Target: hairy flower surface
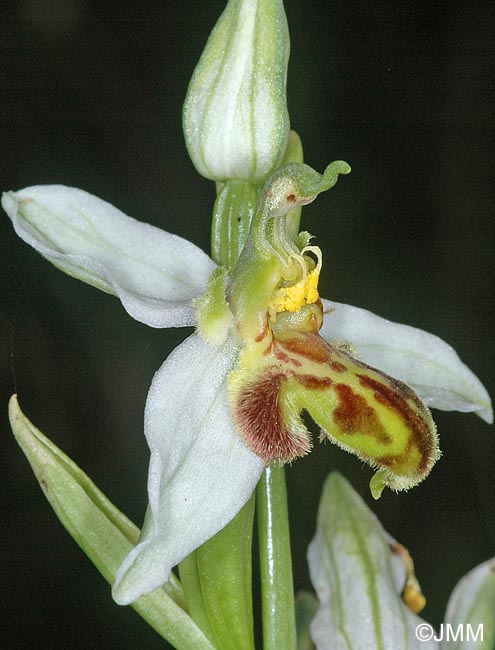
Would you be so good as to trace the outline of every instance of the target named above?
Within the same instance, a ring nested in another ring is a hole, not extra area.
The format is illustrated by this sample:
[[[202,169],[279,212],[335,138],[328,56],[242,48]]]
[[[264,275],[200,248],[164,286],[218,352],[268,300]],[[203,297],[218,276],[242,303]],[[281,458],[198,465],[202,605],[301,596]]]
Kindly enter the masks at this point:
[[[421,330],[387,321],[364,310],[322,300],[317,289],[323,255],[307,233],[291,236],[286,225],[287,215],[336,183],[338,175],[350,171],[346,163],[336,162],[321,175],[303,164],[292,164],[278,170],[264,186],[242,255],[229,275],[191,242],[134,220],[107,203],[83,191],[62,186],[38,186],[4,194],[2,204],[21,237],[61,270],[120,298],[129,315],[153,327],[197,326],[197,331],[175,349],[154,376],[145,408],[145,432],[151,453],[148,484],[149,506],[139,543],[127,557],[118,574],[113,593],[118,603],[129,603],[163,584],[176,564],[221,529],[235,516],[251,495],[266,464],[289,462],[309,451],[312,442],[300,416],[305,409],[322,429],[321,437],[332,440],[378,469],[370,485],[376,497],[386,484],[396,490],[413,486],[427,475],[438,456],[437,435],[426,404],[446,409],[476,412],[487,421],[493,420],[490,400],[483,386],[446,343]],[[349,353],[358,350],[359,360]]]

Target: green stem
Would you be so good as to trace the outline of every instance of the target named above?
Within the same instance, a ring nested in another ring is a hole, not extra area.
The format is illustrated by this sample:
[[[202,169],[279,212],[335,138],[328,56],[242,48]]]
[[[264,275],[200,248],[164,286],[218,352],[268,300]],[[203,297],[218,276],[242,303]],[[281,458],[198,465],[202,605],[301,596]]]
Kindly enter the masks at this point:
[[[221,650],[253,650],[254,644],[251,588],[252,534],[254,514],[254,495],[228,525],[184,560],[180,563],[180,576],[188,605],[188,612],[214,645]]]
[[[186,599],[188,612],[210,641],[223,650],[254,650],[254,640],[252,604],[252,539],[255,499],[254,495],[226,527],[192,553],[180,563],[180,576]],[[231,180],[217,185],[217,198],[214,205],[212,228],[212,257],[220,265],[228,269],[234,266],[247,238],[250,223],[256,207],[258,188],[246,182]]]
[[[269,466],[264,472],[257,488],[257,503],[260,561],[262,600],[263,632],[263,650],[295,650],[297,646],[292,569],[285,474],[284,467]]]
[[[212,246],[212,258],[219,264],[231,271],[247,239],[250,223],[255,212],[258,198],[258,188],[244,181],[230,180],[218,185],[213,215],[211,236]]]

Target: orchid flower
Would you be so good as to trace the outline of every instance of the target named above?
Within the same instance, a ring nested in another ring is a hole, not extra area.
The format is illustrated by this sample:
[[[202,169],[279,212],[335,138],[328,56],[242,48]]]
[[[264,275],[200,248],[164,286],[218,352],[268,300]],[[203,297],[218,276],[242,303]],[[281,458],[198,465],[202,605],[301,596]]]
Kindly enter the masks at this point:
[[[414,566],[407,550],[386,532],[377,518],[343,477],[334,472],[327,478],[319,508],[317,531],[308,551],[311,579],[318,598],[315,614],[311,622],[309,632],[317,650],[452,650],[468,650],[492,648],[495,641],[495,557],[470,571],[456,586],[447,605],[445,620],[438,631],[417,615],[426,602],[414,574]]]
[[[129,603],[166,582],[173,566],[225,526],[249,499],[266,464],[290,462],[311,450],[311,439],[299,415],[305,409],[321,427],[321,438],[328,438],[378,469],[370,484],[376,497],[386,484],[395,490],[406,489],[423,480],[438,457],[437,434],[426,403],[439,408],[473,411],[489,422],[493,417],[489,398],[483,386],[445,342],[419,329],[392,323],[361,309],[319,299],[318,282],[323,257],[306,232],[292,238],[287,227],[287,215],[296,207],[310,203],[321,192],[335,185],[338,175],[350,171],[344,162],[335,162],[320,175],[305,164],[291,164],[276,171],[263,188],[244,251],[229,274],[192,243],[124,215],[117,208],[81,190],[62,186],[37,186],[4,194],[2,203],[18,235],[62,271],[119,297],[130,316],[153,327],[197,326],[196,331],[172,352],[154,376],[145,408],[145,432],[151,452],[148,486],[149,506],[140,540],[122,564],[113,591],[117,603]]]

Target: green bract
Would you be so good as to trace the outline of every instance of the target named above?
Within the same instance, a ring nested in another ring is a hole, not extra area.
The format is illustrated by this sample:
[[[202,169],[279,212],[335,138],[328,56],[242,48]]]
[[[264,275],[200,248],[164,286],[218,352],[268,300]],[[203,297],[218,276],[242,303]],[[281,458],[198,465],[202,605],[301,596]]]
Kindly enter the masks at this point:
[[[289,34],[282,0],[230,0],[211,34],[192,77],[185,101],[183,119],[185,138],[189,154],[198,172],[210,180],[221,181],[232,179],[248,181],[255,184],[262,184],[281,162],[289,138],[289,119],[286,103],[286,81],[289,50]]]
[[[112,584],[122,561],[139,539],[139,529],[122,514],[101,492],[84,472],[32,424],[22,412],[14,394],[9,403],[9,417],[16,440],[24,452],[30,464],[43,492],[63,525],[98,569],[106,580]],[[186,612],[184,596],[181,586],[175,575],[171,574],[170,580],[163,587],[135,601],[133,607],[161,636],[171,642],[177,650],[188,650],[192,647],[202,650],[216,650]]]

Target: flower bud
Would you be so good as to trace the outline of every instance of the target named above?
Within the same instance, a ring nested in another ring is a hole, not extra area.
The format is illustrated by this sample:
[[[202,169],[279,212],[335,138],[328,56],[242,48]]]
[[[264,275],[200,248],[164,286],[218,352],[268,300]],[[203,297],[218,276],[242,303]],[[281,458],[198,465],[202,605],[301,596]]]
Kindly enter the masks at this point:
[[[308,548],[308,560],[311,579],[319,601],[319,608],[310,625],[310,634],[313,642],[318,650],[335,650],[340,648],[394,650],[438,650],[439,646],[433,637],[434,631],[406,605],[400,595],[413,582],[417,600],[425,600],[414,576],[412,561],[407,550],[386,532],[377,518],[345,478],[334,471],[326,480],[319,507],[316,534]],[[422,638],[417,634],[425,625],[432,636]]]
[[[211,180],[224,181],[231,179],[245,180],[255,184],[262,184],[281,162],[289,138],[289,120],[286,102],[286,81],[289,46],[288,28],[282,0],[230,0],[212,32],[191,79],[184,106],[183,122],[186,144],[193,163],[200,174]]]

